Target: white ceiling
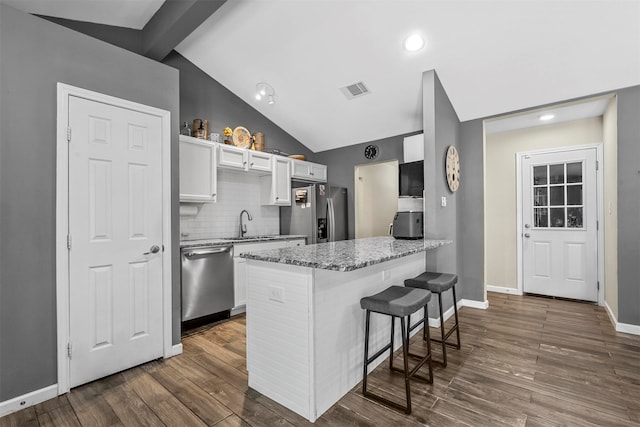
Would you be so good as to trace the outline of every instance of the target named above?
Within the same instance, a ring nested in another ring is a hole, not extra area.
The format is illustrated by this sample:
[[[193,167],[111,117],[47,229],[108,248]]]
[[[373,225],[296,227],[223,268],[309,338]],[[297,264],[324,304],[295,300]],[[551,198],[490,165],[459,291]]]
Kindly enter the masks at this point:
[[[319,151],[422,130],[422,104],[421,81],[423,71],[435,69],[461,121],[488,117],[640,84],[640,0],[551,1],[499,0],[229,0],[175,49],[184,56],[312,150]],[[163,0],[0,0],[19,8],[14,3],[36,5],[50,9],[29,12],[141,29]],[[273,106],[254,101],[255,84],[265,80],[275,89],[276,102]],[[402,51],[401,41],[412,31],[422,32],[428,45],[417,53]],[[363,80],[372,93],[348,101],[338,88]],[[244,125],[254,132],[249,123],[233,123],[229,126]],[[136,20],[136,24],[125,23],[124,17]]]

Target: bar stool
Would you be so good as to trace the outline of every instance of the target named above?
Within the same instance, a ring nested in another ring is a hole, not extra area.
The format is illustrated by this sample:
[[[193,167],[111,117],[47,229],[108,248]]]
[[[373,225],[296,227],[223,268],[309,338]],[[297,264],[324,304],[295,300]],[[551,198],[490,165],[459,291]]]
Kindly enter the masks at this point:
[[[414,377],[426,381],[431,384],[433,383],[433,374],[431,362],[431,352],[430,341],[427,341],[427,354],[423,356],[415,354],[409,352],[409,332],[413,329],[410,324],[405,326],[405,317],[409,317],[413,313],[424,307],[426,309],[427,304],[431,298],[431,292],[421,289],[398,286],[392,286],[377,294],[362,298],[360,302],[361,308],[366,310],[363,379],[363,395],[378,401],[393,408],[402,410],[409,414],[411,413],[410,379]],[[389,350],[390,370],[404,373],[405,383],[406,407],[367,391],[368,366],[387,350]],[[391,336],[390,343],[369,357],[369,336],[370,316],[371,312],[391,316]],[[393,366],[393,349],[395,318],[400,317],[404,368],[400,369]],[[413,369],[409,372],[408,355],[421,358]],[[426,362],[429,370],[429,378],[417,374],[417,372]]]
[[[405,280],[403,284],[407,287],[424,289],[429,291],[438,295],[439,310],[440,316],[440,325],[441,339],[430,338],[431,341],[442,344],[443,358],[443,367],[447,366],[446,346],[448,345],[460,350],[460,339],[455,285],[457,282],[457,275],[453,274],[433,272],[425,272],[414,278]],[[442,298],[442,293],[451,289],[453,294],[453,303],[455,319],[455,323],[450,330],[445,333]],[[448,339],[455,330],[458,343],[451,343],[447,342]],[[428,331],[428,323],[426,323],[424,329]],[[427,335],[423,333],[423,339],[427,340]],[[426,308],[425,306],[425,319],[426,317]]]

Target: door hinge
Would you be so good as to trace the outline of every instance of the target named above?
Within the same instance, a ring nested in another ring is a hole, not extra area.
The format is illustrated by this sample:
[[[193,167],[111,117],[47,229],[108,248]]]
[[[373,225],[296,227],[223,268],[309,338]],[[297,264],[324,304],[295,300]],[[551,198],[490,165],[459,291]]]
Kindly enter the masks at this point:
[[[72,246],[72,239],[70,234],[68,234],[67,237],[67,248],[70,250]]]
[[[596,230],[599,230],[599,220],[597,220],[596,223]]]
[[[71,128],[69,127],[67,127],[67,141],[70,142],[71,140]]]
[[[599,170],[599,162],[600,161],[596,160],[596,170]]]
[[[598,292],[600,288],[600,283],[601,282],[597,281],[597,288]]]
[[[67,346],[67,350],[68,358],[71,359],[72,357],[72,345],[71,341],[69,341]]]

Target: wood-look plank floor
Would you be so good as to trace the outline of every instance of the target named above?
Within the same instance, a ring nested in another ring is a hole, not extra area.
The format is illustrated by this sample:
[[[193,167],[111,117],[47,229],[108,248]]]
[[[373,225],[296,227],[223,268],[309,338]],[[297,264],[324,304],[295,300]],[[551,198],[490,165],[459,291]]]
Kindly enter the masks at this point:
[[[460,314],[462,350],[448,350],[449,364],[446,369],[436,365],[434,385],[413,381],[413,412],[408,416],[363,398],[359,384],[315,422],[319,426],[379,426],[383,425],[480,426],[640,426],[640,337],[615,332],[603,308],[588,304],[529,296],[524,297],[489,293],[489,310],[462,308]],[[183,339],[184,353],[169,360],[155,361],[74,389],[66,395],[0,418],[0,426],[254,426],[305,426],[311,423],[260,394],[248,388],[245,360],[245,320],[241,317],[189,333]],[[380,393],[401,401],[404,391],[403,379],[388,372],[384,362],[370,375],[370,384]],[[423,345],[418,335],[411,340],[415,351]],[[433,356],[439,359],[441,352],[436,345]]]

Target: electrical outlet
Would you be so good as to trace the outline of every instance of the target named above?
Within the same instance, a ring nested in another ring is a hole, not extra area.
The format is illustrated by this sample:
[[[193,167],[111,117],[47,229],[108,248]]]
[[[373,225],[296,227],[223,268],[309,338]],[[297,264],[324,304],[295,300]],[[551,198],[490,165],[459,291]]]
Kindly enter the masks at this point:
[[[447,200],[446,196],[442,196],[441,199],[441,205],[442,207],[446,207],[447,205]]]
[[[269,285],[268,292],[268,298],[271,300],[279,302],[284,303],[284,290],[282,287],[270,286]]]

